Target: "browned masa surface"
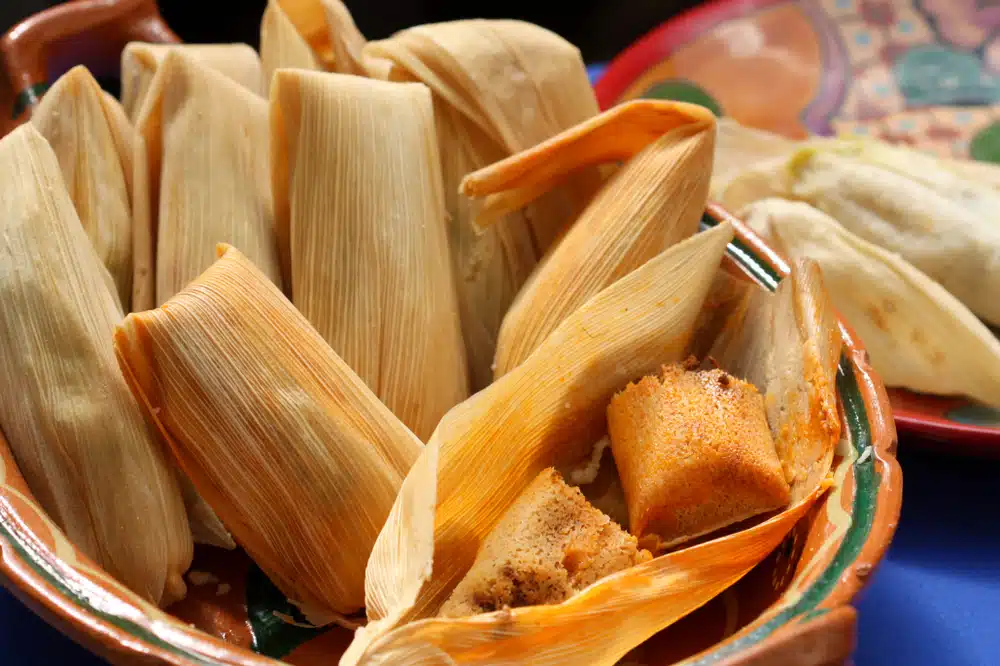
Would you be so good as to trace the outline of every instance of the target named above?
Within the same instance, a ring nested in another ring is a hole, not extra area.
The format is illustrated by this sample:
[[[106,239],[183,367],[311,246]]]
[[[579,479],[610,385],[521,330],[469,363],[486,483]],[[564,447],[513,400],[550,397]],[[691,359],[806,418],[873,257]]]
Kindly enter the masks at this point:
[[[636,539],[608,517],[588,503],[579,489],[567,485],[558,472],[551,468],[542,471],[507,511],[481,545],[474,564],[441,608],[440,616],[459,617],[511,607],[559,603],[603,577],[651,559],[651,553],[638,548]]]
[[[764,512],[784,507],[790,501],[789,491],[766,419],[763,399],[755,387],[720,370],[692,371],[678,365],[664,366],[661,377],[648,376],[630,385],[612,399],[607,412],[612,451],[619,471],[629,511],[630,531],[645,543],[674,544],[720,529]]]

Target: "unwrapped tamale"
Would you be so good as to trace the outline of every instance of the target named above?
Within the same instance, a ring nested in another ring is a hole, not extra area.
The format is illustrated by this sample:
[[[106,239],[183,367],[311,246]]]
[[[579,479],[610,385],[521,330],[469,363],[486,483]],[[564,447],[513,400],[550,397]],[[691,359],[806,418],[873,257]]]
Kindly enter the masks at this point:
[[[638,547],[637,539],[587,502],[580,490],[567,485],[556,469],[546,468],[530,483],[485,539],[479,549],[474,563],[438,612],[440,617],[459,617],[530,605],[560,603],[603,577],[651,559],[651,553]]]
[[[121,63],[121,98],[126,114],[136,123],[156,73],[168,54],[175,51],[182,52],[217,71],[259,96],[263,90],[263,82],[260,59],[254,49],[246,44],[156,44],[140,42],[131,42],[122,50]]]
[[[273,212],[268,163],[267,101],[183,51],[171,51],[164,58],[149,89],[147,101],[137,123],[138,134],[134,196],[135,205],[133,311],[148,309],[167,300],[212,263],[217,243],[226,242],[240,249],[277,284],[281,280],[273,224]]]
[[[468,395],[467,370],[448,248],[438,152],[430,94],[423,84],[383,82],[354,76],[279,69],[272,86],[272,171],[278,239],[292,302],[382,401],[421,439],[427,439],[445,412]]]
[[[115,100],[104,92],[85,67],[77,66],[59,78],[47,92],[32,116],[32,122],[52,148],[58,159],[65,183],[80,220],[100,259],[113,278],[122,308],[128,312],[131,296],[132,268],[132,208],[131,201],[132,163],[135,140],[134,129]]]
[[[341,360],[270,280],[236,249],[222,245],[223,256],[200,277],[158,309],[128,316],[115,333],[114,346],[127,381],[162,431],[179,464],[247,552],[277,586],[312,619],[359,610],[364,604],[365,565],[403,478],[420,451],[420,443]]]
[[[474,207],[457,193],[460,180],[468,173],[530,147],[597,114],[598,108],[579,50],[555,34],[536,26],[516,21],[471,20],[419,26],[398,33],[386,40],[368,43],[363,52],[366,62],[387,62],[387,70],[380,74],[393,80],[420,81],[432,89],[452,252],[465,342],[473,391],[490,383],[497,336],[505,312],[545,251],[576,217],[601,180],[597,169],[584,169],[526,207],[514,210],[488,229],[473,229]]]
[[[703,535],[788,504],[789,491],[767,422],[763,398],[754,386],[719,369],[698,371],[677,364],[664,367],[660,376],[648,376],[630,385],[612,399],[607,411],[611,445],[629,507],[630,531],[657,550]]]
[[[0,168],[5,175],[0,191],[0,367],[6,386],[0,398],[0,425],[32,493],[73,544],[133,591],[154,603],[165,605],[186,595],[183,574],[191,563],[192,543],[179,486],[155,433],[149,429],[116,364],[110,337],[122,313],[109,276],[91,245],[65,188],[56,156],[32,124],[24,125],[0,141]]]

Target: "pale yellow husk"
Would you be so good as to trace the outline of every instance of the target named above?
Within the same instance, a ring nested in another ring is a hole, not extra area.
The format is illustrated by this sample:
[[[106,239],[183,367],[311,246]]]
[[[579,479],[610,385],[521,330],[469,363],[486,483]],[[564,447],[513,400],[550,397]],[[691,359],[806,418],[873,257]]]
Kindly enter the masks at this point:
[[[359,610],[364,604],[364,572],[368,557],[405,475],[420,452],[421,445],[335,353],[264,274],[232,246],[220,246],[221,257],[203,275],[157,310],[130,315],[115,331],[115,349],[128,380],[162,430],[179,464],[248,553],[285,595],[313,617]]]
[[[117,294],[123,309],[128,310],[131,296],[132,266],[132,213],[131,196],[132,156],[135,140],[134,130],[116,101],[101,90],[100,86],[85,67],[77,66],[59,78],[47,92],[32,115],[32,122],[56,153],[65,183],[82,224],[99,258],[114,280]]]
[[[267,101],[183,52],[170,52],[159,67],[137,125],[139,137],[135,168],[135,199],[133,310],[143,310],[165,302],[212,263],[217,242],[233,243],[278,285],[281,279],[275,237],[268,157],[268,116]]]
[[[340,356],[418,437],[425,441],[446,411],[469,396],[467,371],[449,255],[438,152],[430,93],[423,84],[382,82],[354,76],[279,69],[272,87],[272,174],[279,245],[293,303]]]
[[[586,458],[605,427],[605,407],[612,394],[636,378],[657,371],[661,363],[679,360],[689,345],[695,323],[732,231],[726,222],[673,247],[598,294],[567,318],[526,362],[448,414],[408,477],[369,562],[366,581],[369,624],[359,632],[340,664],[462,663],[611,664],[645,639],[701,605],[740,578],[777,545],[816,498],[823,484],[810,478],[812,486],[791,509],[748,530],[689,549],[672,553],[602,580],[563,604],[520,608],[460,619],[430,619],[475,558],[478,544],[537,473],[547,465],[574,466]],[[828,462],[825,450],[816,462],[820,479]],[[793,412],[801,407],[791,401],[785,405]]]
[[[943,286],[979,316],[991,323],[1000,324],[1000,300],[994,296],[1000,292],[1000,226],[981,209],[993,209],[985,197],[973,205],[962,201],[961,192],[941,191],[903,173],[899,167],[890,168],[827,148],[801,149],[787,160],[769,161],[734,179],[722,197],[723,203],[733,209],[773,196],[805,201],[828,214],[848,230],[866,240],[898,254]]]
[[[373,657],[365,649],[385,633],[406,622],[432,616],[474,561],[478,544],[532,479],[546,466],[573,467],[590,456],[593,443],[604,434],[606,401],[630,380],[656,370],[661,363],[679,359],[686,349],[697,312],[733,231],[726,225],[677,245],[586,303],[554,332],[527,362],[447,413],[407,478],[368,564],[366,586],[369,627],[360,631],[342,663],[351,664]],[[472,621],[489,632],[502,617],[494,615],[456,622],[456,628]]]
[[[0,401],[0,426],[35,497],[73,544],[137,594],[154,603],[166,605],[185,596],[184,574],[191,562],[192,542],[179,487],[154,431],[150,430],[119,372],[110,341],[114,327],[123,315],[109,275],[88,240],[63,182],[57,157],[31,123],[0,140],[0,166],[5,176],[0,192],[0,366],[6,386]]]
[[[842,345],[838,322],[817,263],[803,259],[793,266],[791,274],[781,282],[775,295],[753,286],[743,304],[733,308],[730,318],[710,351],[710,356],[732,373],[755,384],[764,396],[769,424],[794,504],[808,495],[829,472],[836,443],[840,439],[841,427],[836,395],[836,373]]]
[[[464,175],[532,146],[597,114],[598,108],[579,51],[560,37],[539,27],[516,21],[471,20],[420,26],[400,32],[389,39],[370,43],[362,51],[366,63],[379,62],[386,68],[376,76],[426,83],[433,93],[451,246],[472,386],[476,390],[490,384],[496,341],[503,315],[547,248],[577,215],[601,181],[598,169],[586,169],[526,208],[513,210],[500,222],[480,233],[470,225],[476,211],[457,191]]]
[[[348,74],[367,75],[369,70],[364,64],[362,53],[366,40],[357,28],[346,6],[339,0],[269,0],[261,25],[261,55],[266,85],[270,86],[274,73],[281,68],[327,71]]]
[[[897,255],[864,240],[848,231],[829,216],[805,203],[766,198],[743,211],[747,223],[790,257],[810,257],[820,265],[833,303],[864,341],[874,367],[885,384],[933,394],[961,394],[1000,408],[1000,342],[968,309],[942,287]]]
[[[523,152],[465,177],[462,192],[497,202],[524,204],[573,172],[614,160],[627,161],[591,201],[570,230],[552,247],[518,295],[503,320],[496,349],[494,377],[500,377],[524,361],[559,324],[589,298],[673,244],[694,235],[705,208],[713,156],[714,116],[703,107],[678,102],[644,101],[622,105]]]
[[[712,180],[712,197],[718,197],[732,178],[753,165],[773,159],[790,157],[797,150],[807,147],[823,147],[847,154],[852,154],[918,179],[927,185],[947,194],[976,192],[966,203],[974,203],[985,196],[983,189],[1000,190],[1000,165],[964,159],[933,156],[921,150],[873,139],[850,136],[835,138],[812,136],[805,140],[797,141],[759,129],[744,126],[729,118],[723,118],[718,121],[715,167]]]
[[[129,42],[121,53],[121,101],[127,115],[133,122],[137,122],[154,77],[169,52],[180,51],[222,74],[256,94],[263,94],[264,84],[260,59],[256,51],[247,44],[157,44],[138,42]]]

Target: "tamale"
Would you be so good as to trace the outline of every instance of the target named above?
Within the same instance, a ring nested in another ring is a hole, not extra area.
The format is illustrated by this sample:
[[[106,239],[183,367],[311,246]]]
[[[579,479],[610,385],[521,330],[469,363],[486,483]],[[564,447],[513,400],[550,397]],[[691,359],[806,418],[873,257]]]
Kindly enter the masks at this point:
[[[438,663],[611,664],[654,633],[697,608],[739,579],[777,546],[825,487],[818,482],[802,499],[773,518],[735,534],[663,556],[602,579],[560,604],[514,608],[468,618],[431,617],[473,563],[478,545],[537,474],[547,466],[566,468],[587,459],[604,426],[607,401],[631,379],[654,372],[661,363],[677,361],[688,345],[701,303],[711,284],[730,233],[728,222],[676,245],[596,295],[563,322],[524,363],[452,411],[444,419],[405,480],[391,515],[376,545],[366,574],[368,625],[357,632],[340,665]],[[784,406],[795,412],[798,404],[785,402]]]
[[[269,89],[274,73],[280,68],[289,68],[309,70],[324,70],[323,66],[305,38],[299,33],[280,0],[268,0],[262,20],[260,34],[260,49],[265,89]]]
[[[679,360],[689,341],[693,322],[732,233],[727,223],[674,246],[588,301],[562,324],[525,363],[451,410],[443,419],[407,477],[369,561],[366,578],[368,626],[359,632],[343,663],[355,663],[372,641],[403,622],[433,616],[474,562],[478,545],[527,486],[545,467],[567,468],[590,457],[594,443],[604,434],[606,401],[631,379],[654,371],[661,363]]]
[[[132,153],[135,141],[134,130],[113,98],[106,95],[85,67],[77,66],[59,78],[47,92],[32,116],[32,122],[53,149],[58,159],[64,180],[80,220],[99,258],[113,278],[122,309],[129,310],[132,275],[132,212],[130,187],[132,176]]]
[[[168,54],[175,51],[182,52],[204,65],[217,71],[259,96],[264,89],[260,59],[254,49],[246,44],[156,44],[140,42],[131,42],[122,50],[121,63],[121,101],[127,115],[133,122],[137,122],[154,77]]]
[[[354,76],[279,69],[272,86],[272,174],[279,245],[293,303],[340,356],[420,439],[427,439],[445,412],[468,395],[467,371],[448,249],[438,153],[429,91],[422,84],[375,81]]]
[[[630,531],[655,552],[789,504],[790,492],[768,426],[763,398],[754,386],[719,369],[698,371],[677,364],[664,367],[659,377],[650,375],[628,386],[611,400],[607,410],[611,445],[629,507]]]
[[[886,166],[894,165],[900,167],[902,171],[923,179],[926,184],[941,189],[956,184],[963,189],[968,187],[1000,189],[1000,165],[967,159],[934,156],[916,148],[860,136],[843,136],[836,138],[814,136],[798,141],[760,129],[744,126],[730,118],[719,118],[712,186],[713,198],[718,198],[718,193],[724,190],[731,178],[758,163],[780,158],[788,158],[799,149],[807,147],[820,147],[857,154]]]
[[[0,400],[0,426],[36,499],[74,545],[135,592],[155,604],[166,605],[185,596],[183,574],[191,563],[192,543],[181,494],[172,469],[117,368],[110,339],[122,312],[108,275],[87,238],[62,179],[56,155],[30,122],[0,140],[0,163],[6,176],[0,188],[0,329],[0,369],[7,384]]]
[[[484,540],[468,573],[458,584],[439,612],[440,617],[461,617],[500,609],[562,602],[601,578],[652,559],[650,553],[639,548],[636,539],[588,503],[580,491],[568,485],[555,469],[545,469],[531,482]]]
[[[1000,198],[987,188],[948,177],[947,171],[939,169],[925,174],[918,157],[901,157],[890,149],[875,151],[841,143],[797,150],[791,157],[762,162],[734,177],[719,195],[723,203],[734,210],[771,196],[804,201],[825,212],[850,231],[869,242],[895,252],[936,281],[989,323],[1000,324],[1000,301],[992,296],[1000,287],[1000,228],[992,219],[1000,205]]]
[[[386,66],[379,76],[424,83],[432,90],[444,183],[445,203],[450,222],[449,232],[465,342],[473,391],[490,384],[498,331],[507,308],[553,240],[572,222],[601,181],[598,169],[584,169],[525,208],[510,211],[501,222],[479,232],[471,226],[474,210],[457,192],[460,180],[468,173],[530,147],[597,114],[598,108],[579,50],[548,30],[518,21],[470,20],[420,26],[405,30],[386,40],[367,43],[362,53],[367,67],[377,60]]]
[[[677,102],[641,101],[620,106],[525,151],[468,176],[462,183],[463,192],[478,197],[511,193],[519,204],[528,196],[535,196],[577,169],[623,158],[628,161],[593,199],[567,234],[550,250],[506,314],[498,339],[494,371],[497,378],[520,364],[569,315],[587,299],[671,245],[696,233],[706,204],[713,151],[714,119],[710,111],[699,106]]]
[[[366,75],[367,70],[362,63],[362,50],[366,41],[357,28],[348,10],[340,0],[269,0],[261,23],[261,56],[266,86],[270,86],[274,74],[278,69],[287,68],[328,71],[347,74]]]
[[[356,611],[364,605],[364,567],[404,476],[420,451],[420,444],[334,352],[270,280],[236,249],[221,245],[222,256],[203,275],[157,310],[129,315],[114,333],[114,348],[129,385],[160,428],[180,465],[243,547],[284,594],[312,617]]]
[[[1000,342],[968,309],[942,287],[902,258],[851,233],[829,216],[805,203],[766,198],[745,209],[742,213],[751,227],[792,258],[810,257],[820,266],[834,306],[852,325],[864,341],[873,366],[887,385],[933,394],[961,394],[1000,408]]]
[[[168,53],[159,67],[137,125],[139,150],[136,157],[133,310],[148,309],[167,300],[212,263],[217,242],[234,244],[278,285],[281,279],[276,246],[268,162],[268,120],[267,101],[180,50]]]

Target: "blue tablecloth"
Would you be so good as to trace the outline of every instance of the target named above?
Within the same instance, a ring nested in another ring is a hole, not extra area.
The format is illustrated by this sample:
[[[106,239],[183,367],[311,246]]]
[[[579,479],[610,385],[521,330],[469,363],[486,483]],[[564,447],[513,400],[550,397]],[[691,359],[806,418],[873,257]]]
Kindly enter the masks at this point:
[[[855,659],[855,666],[1000,666],[1000,461],[955,457],[925,451],[903,440],[900,457],[904,472],[904,505],[897,535],[888,555],[859,602],[859,641]],[[48,666],[52,665],[99,666],[104,663],[46,625],[4,591],[0,589],[0,663],[11,666]],[[591,68],[592,76],[601,72],[600,66]]]

